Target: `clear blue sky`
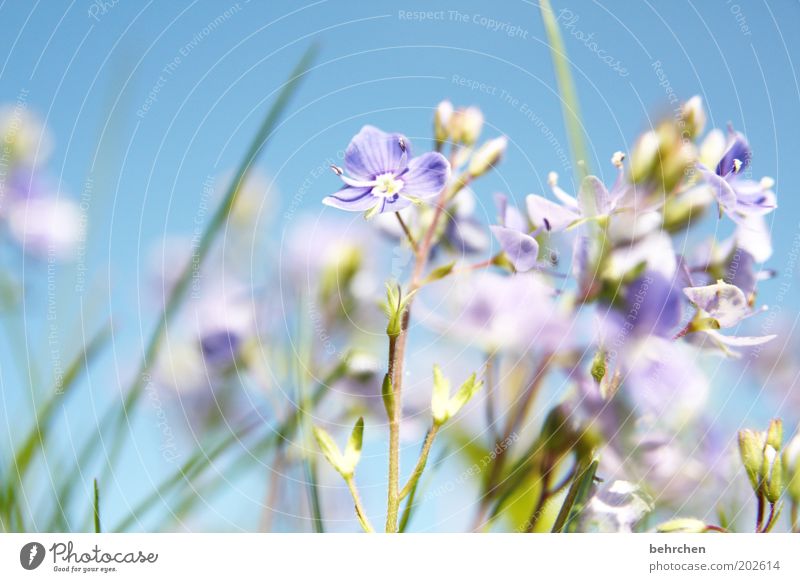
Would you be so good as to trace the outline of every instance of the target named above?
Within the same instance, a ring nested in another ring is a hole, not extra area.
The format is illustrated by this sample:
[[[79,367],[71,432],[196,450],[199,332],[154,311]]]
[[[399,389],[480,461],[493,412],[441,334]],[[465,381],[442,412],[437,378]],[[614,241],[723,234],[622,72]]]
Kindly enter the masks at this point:
[[[483,187],[487,196],[497,188],[520,200],[530,192],[544,192],[548,170],[563,172],[562,151],[568,151],[550,57],[536,3],[517,0],[502,2],[360,2],[147,2],[82,0],[70,2],[5,2],[0,9],[0,102],[13,102],[24,92],[29,107],[43,115],[56,141],[49,171],[75,199],[90,193],[90,227],[85,267],[87,288],[82,296],[69,296],[78,275],[73,266],[58,270],[62,348],[71,349],[69,322],[81,321],[76,308],[82,304],[88,321],[98,323],[114,313],[119,329],[114,345],[121,369],[138,351],[140,326],[149,331],[156,311],[136,309],[147,252],[167,233],[191,234],[205,179],[228,171],[240,159],[274,92],[309,43],[320,42],[321,54],[260,165],[275,178],[282,196],[273,229],[276,240],[287,223],[280,216],[315,167],[341,150],[365,122],[405,133],[425,147],[433,107],[443,98],[484,109],[488,135],[507,134],[511,144],[501,172]],[[794,61],[800,54],[796,27],[800,19],[800,4],[794,1],[552,2],[568,26],[564,43],[574,66],[594,171],[610,180],[614,171],[608,160],[615,150],[628,150],[637,134],[672,108],[670,97],[703,96],[711,124],[722,127],[729,121],[748,135],[754,150],[753,173],[775,177],[780,208],[770,219],[777,251],[770,264],[780,272],[800,225],[798,157],[800,86]],[[320,180],[298,203],[316,214],[333,181]],[[28,299],[27,324],[44,329],[44,292]],[[6,352],[1,358],[5,392],[15,391],[13,367]],[[766,304],[782,281],[780,277],[762,287]],[[95,374],[98,383],[113,381],[114,361],[108,358],[105,378]],[[28,276],[44,275],[43,268],[26,262]],[[4,401],[11,410],[26,408],[12,396]],[[47,354],[42,341],[31,347],[34,354]]]

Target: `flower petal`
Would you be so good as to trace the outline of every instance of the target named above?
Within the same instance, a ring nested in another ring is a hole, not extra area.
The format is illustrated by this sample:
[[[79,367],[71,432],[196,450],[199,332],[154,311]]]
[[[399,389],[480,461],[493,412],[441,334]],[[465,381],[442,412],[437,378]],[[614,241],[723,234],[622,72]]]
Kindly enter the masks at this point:
[[[715,330],[705,330],[704,332],[715,339],[717,341],[728,346],[741,347],[755,346],[764,344],[776,338],[778,335],[752,336],[729,336],[722,334]]]
[[[727,149],[716,168],[717,175],[722,176],[726,176],[736,170],[738,172],[747,167],[752,156],[749,144],[742,133],[731,131],[729,135]],[[742,163],[739,169],[735,168],[735,159]]]
[[[755,261],[760,263],[766,261],[771,257],[773,250],[770,233],[766,221],[763,216],[755,215],[751,215],[739,221],[735,234],[735,238],[737,246],[749,253]]]
[[[538,195],[531,194],[526,197],[526,203],[529,218],[536,228],[544,226],[547,230],[554,231],[564,230],[569,225],[580,217],[578,213]]]
[[[368,210],[381,201],[379,198],[371,194],[371,188],[357,188],[346,186],[334,194],[323,199],[322,204],[343,210],[357,212]]]
[[[736,194],[732,186],[726,180],[699,163],[697,167],[701,174],[725,212],[729,213],[735,208],[737,199]]]
[[[495,225],[491,225],[490,229],[499,242],[503,250],[518,272],[525,272],[531,270],[537,263],[539,248],[538,242],[531,236],[513,229]]]
[[[410,143],[402,134],[394,133],[387,133],[373,126],[367,125],[352,139],[345,152],[345,167],[348,173],[360,180],[372,180],[378,175],[386,173],[398,173],[404,169],[403,158],[404,152],[400,144],[402,139],[405,143],[406,153],[410,156]]]
[[[407,171],[398,177],[404,182],[402,194],[422,199],[428,199],[438,195],[444,188],[450,175],[450,164],[444,156],[436,152],[429,152],[410,160]]]
[[[734,326],[750,314],[750,309],[746,298],[742,290],[733,285],[720,281],[715,284],[705,286],[684,288],[684,293],[691,302],[717,320],[721,328],[728,328]]]

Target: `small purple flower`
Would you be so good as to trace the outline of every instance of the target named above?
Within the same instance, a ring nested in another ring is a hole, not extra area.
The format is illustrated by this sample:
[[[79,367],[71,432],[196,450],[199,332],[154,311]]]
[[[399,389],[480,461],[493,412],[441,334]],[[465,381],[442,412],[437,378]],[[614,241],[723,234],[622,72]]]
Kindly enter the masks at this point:
[[[534,268],[538,262],[539,245],[534,236],[528,233],[528,226],[527,221],[515,207],[508,206],[506,195],[496,194],[495,198],[499,213],[499,225],[491,225],[490,229],[517,272],[525,272]]]
[[[697,307],[698,311],[694,321],[688,330],[706,334],[724,352],[729,355],[738,356],[739,354],[729,349],[728,346],[735,346],[739,347],[759,345],[771,341],[776,335],[750,336],[725,335],[716,330],[736,327],[744,320],[754,315],[760,311],[753,311],[744,292],[738,287],[721,280],[712,285],[684,288],[683,292],[692,303]]]
[[[357,212],[366,211],[370,217],[376,213],[396,212],[412,204],[435,197],[443,190],[450,175],[450,165],[444,156],[436,152],[429,152],[417,157],[411,157],[411,144],[404,135],[386,133],[372,126],[365,126],[351,141],[345,153],[345,169],[348,175],[335,166],[334,170],[346,185],[336,193],[325,198],[323,204],[344,210]]]
[[[698,169],[706,182],[712,190],[722,210],[732,219],[737,222],[749,216],[767,214],[777,207],[775,194],[771,189],[774,183],[769,177],[758,181],[744,178],[742,174],[749,164],[752,156],[750,147],[745,137],[731,128],[729,131],[728,142],[725,152],[713,172],[702,164],[698,164]]]

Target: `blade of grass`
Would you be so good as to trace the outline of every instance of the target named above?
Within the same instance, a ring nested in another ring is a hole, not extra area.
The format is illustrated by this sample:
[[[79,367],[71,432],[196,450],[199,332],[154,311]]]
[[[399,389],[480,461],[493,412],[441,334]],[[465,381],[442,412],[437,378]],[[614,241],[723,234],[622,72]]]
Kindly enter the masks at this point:
[[[540,8],[544,26],[547,36],[556,76],[561,102],[562,112],[567,130],[569,142],[573,160],[577,188],[585,177],[590,173],[578,98],[569,62],[558,23],[549,0],[540,0]],[[596,215],[595,210],[588,215]]]
[[[161,500],[179,485],[197,477],[228,449],[230,445],[240,440],[261,424],[259,419],[238,433],[230,433],[217,445],[210,450],[200,449],[172,474],[166,478],[144,499],[137,505],[130,515],[118,524],[112,531],[119,532],[125,531],[156,503]],[[273,447],[283,446],[292,436],[299,425],[303,411],[298,407],[293,410],[276,431],[271,433],[259,441],[252,450],[258,454],[263,454]],[[347,368],[344,360],[325,378],[317,386],[310,396],[310,403],[315,406],[327,392],[330,385],[342,377]],[[241,451],[241,458],[248,460],[250,449]],[[187,488],[187,496],[193,496],[192,488]]]
[[[293,70],[264,119],[234,176],[222,202],[203,231],[192,262],[186,266],[168,298],[148,343],[134,379],[126,394],[120,407],[112,406],[104,414],[98,429],[100,436],[111,430],[112,448],[108,464],[116,457],[121,446],[120,434],[126,423],[127,417],[132,414],[149,380],[149,373],[159,351],[168,325],[182,303],[193,277],[193,273],[200,267],[225,224],[235,204],[240,187],[245,181],[252,167],[267,144],[282,115],[317,53],[317,45],[312,45],[304,54]],[[103,440],[94,436],[86,442],[79,455],[79,465],[87,463]],[[69,483],[68,495],[72,487]],[[76,479],[74,473],[71,482]]]
[[[94,479],[94,502],[93,506],[94,510],[94,527],[95,533],[101,533],[100,511],[99,506],[99,490],[98,483],[97,479]]]
[[[576,519],[582,510],[584,504],[588,498],[592,486],[599,462],[597,459],[589,459],[581,464],[570,487],[557,517],[552,528],[552,533],[561,533],[565,527],[569,527],[574,524]]]
[[[57,403],[64,400],[68,396],[80,375],[84,370],[88,370],[90,364],[111,337],[112,326],[108,324],[98,331],[75,358],[71,362],[54,391],[39,411],[34,424],[14,458],[11,478],[21,482],[37,450],[41,450],[41,446],[45,441],[46,435],[52,423],[54,413],[57,409]]]

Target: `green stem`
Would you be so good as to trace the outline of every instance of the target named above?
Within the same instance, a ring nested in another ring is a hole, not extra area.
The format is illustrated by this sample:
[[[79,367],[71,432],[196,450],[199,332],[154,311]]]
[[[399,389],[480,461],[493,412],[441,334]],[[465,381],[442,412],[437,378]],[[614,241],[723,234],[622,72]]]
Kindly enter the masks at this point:
[[[425,468],[433,442],[440,428],[439,424],[434,423],[427,433],[421,452],[416,465],[408,481],[399,494],[401,500],[408,496],[411,491],[415,488],[417,483]]]
[[[361,525],[365,532],[370,533],[374,533],[374,529],[371,524],[363,507],[353,476],[352,475],[344,479],[346,483],[354,501],[355,511]]]

